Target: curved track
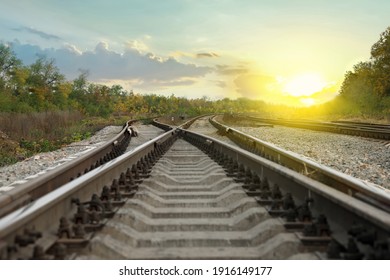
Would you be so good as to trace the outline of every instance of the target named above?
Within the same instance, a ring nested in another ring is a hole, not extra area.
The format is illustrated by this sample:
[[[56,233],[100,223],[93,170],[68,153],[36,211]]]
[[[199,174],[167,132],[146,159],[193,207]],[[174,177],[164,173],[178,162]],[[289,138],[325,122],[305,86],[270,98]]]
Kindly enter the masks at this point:
[[[13,184],[13,189],[7,192],[2,192],[0,196],[0,217],[5,215],[16,209],[33,201],[49,192],[102,165],[124,153],[126,151],[130,150],[151,139],[162,133],[160,129],[151,130],[144,126],[138,125],[136,119],[126,123],[118,134],[101,146],[89,152],[85,153],[81,156],[58,167],[49,169],[40,175],[30,176],[29,180],[22,180],[20,184]],[[133,140],[131,141],[133,134],[132,129],[140,130],[142,134],[140,137],[133,137]]]
[[[241,116],[234,116],[235,119],[247,120],[255,123],[279,125],[314,130],[321,131],[358,136],[379,139],[386,140],[390,140],[390,125],[386,125],[369,123],[364,123],[343,121],[325,122],[302,120],[273,119],[262,118],[250,116]]]

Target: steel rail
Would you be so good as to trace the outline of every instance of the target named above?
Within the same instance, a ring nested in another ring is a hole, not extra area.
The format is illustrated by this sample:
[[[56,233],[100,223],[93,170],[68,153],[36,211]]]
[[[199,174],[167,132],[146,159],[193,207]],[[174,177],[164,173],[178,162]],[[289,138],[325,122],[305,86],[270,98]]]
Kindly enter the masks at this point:
[[[390,213],[390,194],[384,190],[376,187],[333,169],[305,158],[293,152],[287,151],[235,129],[229,127],[218,122],[214,116],[208,120],[219,130],[223,132],[229,138],[243,147],[255,153],[307,176],[316,180],[322,182],[343,193],[357,198],[373,205],[389,213]]]
[[[199,119],[208,116],[212,116],[209,114],[205,114],[207,115],[201,115],[190,119],[178,126],[180,128],[186,129],[190,127],[195,121]],[[168,131],[172,129],[173,127],[158,120],[158,118],[154,118],[156,119],[153,119],[152,124],[166,131]]]
[[[29,178],[29,180],[19,185],[13,189],[4,193],[0,197],[0,217],[1,217],[14,210],[33,201],[51,191],[84,174],[106,162],[118,156],[124,152],[131,138],[131,132],[129,128],[134,121],[128,121],[117,135],[103,145],[88,152],[78,158],[64,164],[41,175],[34,178]]]
[[[337,125],[352,126],[364,127],[373,128],[386,129],[390,129],[390,124],[383,124],[368,122],[364,122],[346,121],[331,121],[330,123]]]
[[[60,219],[64,217],[71,219],[74,212],[77,207],[74,203],[75,199],[79,201],[86,201],[90,200],[92,194],[101,192],[103,186],[109,185],[131,166],[167,140],[172,139],[175,134],[171,130],[137,147],[133,150],[120,156],[76,179],[67,183],[60,187],[24,206],[12,212],[0,219],[0,260],[1,258],[1,241],[4,244],[14,244],[15,238],[19,235],[23,235],[26,229],[34,229],[44,231],[44,238],[51,235],[55,238]],[[53,241],[46,247],[50,247],[54,243],[54,238],[48,238]]]
[[[308,198],[314,202],[310,204],[310,208],[316,216],[325,214],[331,229],[333,238],[341,244],[347,244],[350,237],[348,232],[358,224],[364,228],[377,234],[378,240],[387,240],[390,235],[390,214],[382,209],[366,203],[366,202],[339,191],[328,185],[306,176],[265,158],[239,148],[234,147],[224,142],[189,131],[179,129],[186,139],[190,142],[196,145],[206,147],[218,159],[222,162],[221,158],[229,158],[239,163],[244,165],[246,170],[250,170],[253,174],[257,174],[261,181],[267,181],[269,186],[278,186],[281,190],[283,194],[291,193],[297,205],[304,205]]]
[[[331,229],[333,239],[342,244],[347,244],[349,236],[347,231],[357,224],[365,229],[375,232],[375,242],[385,240],[390,236],[390,214],[384,211],[336,190],[329,186],[262,157],[215,139],[180,128],[176,128],[163,134],[72,181],[0,219],[0,258],[7,258],[7,251],[15,241],[18,235],[23,235],[26,229],[34,229],[43,232],[43,239],[50,240],[45,248],[49,248],[57,242],[57,230],[60,219],[65,217],[71,220],[76,210],[74,203],[75,199],[79,201],[88,201],[93,193],[100,193],[103,187],[109,185],[131,166],[135,164],[160,147],[167,146],[179,136],[203,150],[216,160],[221,158],[233,160],[244,166],[246,170],[258,176],[262,182],[267,182],[271,189],[278,186],[284,195],[288,193],[293,195],[296,205],[306,204],[307,198],[311,199],[310,208],[314,216],[325,214]],[[363,249],[369,253],[373,253],[373,248]]]
[[[356,136],[360,136],[370,138],[382,139],[386,140],[390,140],[390,126],[382,125],[371,125],[367,123],[330,122],[321,122],[302,120],[296,120],[274,119],[263,118],[248,116],[240,115],[236,117],[248,120],[258,122],[268,123],[278,125],[307,129],[319,131],[326,131],[334,133],[351,135]]]

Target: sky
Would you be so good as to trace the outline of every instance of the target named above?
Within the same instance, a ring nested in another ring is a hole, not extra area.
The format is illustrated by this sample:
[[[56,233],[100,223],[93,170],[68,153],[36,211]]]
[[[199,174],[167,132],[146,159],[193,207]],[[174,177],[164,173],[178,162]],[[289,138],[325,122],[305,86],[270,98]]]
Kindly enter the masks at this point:
[[[121,84],[124,89],[143,94],[149,93],[197,98],[205,97],[211,100],[226,98],[233,99],[243,97],[296,106],[307,106],[331,100],[337,94],[345,74],[358,62],[370,60],[370,48],[390,24],[390,0],[325,0],[207,0],[167,0],[163,1],[125,0],[79,0],[2,0],[0,12],[0,42],[10,45],[17,56],[27,65],[31,64],[41,55],[54,59],[61,72],[71,81],[84,71],[88,71],[90,81],[106,85]]]

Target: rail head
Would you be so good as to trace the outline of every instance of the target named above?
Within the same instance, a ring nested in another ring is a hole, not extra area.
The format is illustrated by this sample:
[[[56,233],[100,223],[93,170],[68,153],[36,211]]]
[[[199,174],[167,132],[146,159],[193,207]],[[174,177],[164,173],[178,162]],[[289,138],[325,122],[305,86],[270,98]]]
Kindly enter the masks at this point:
[[[169,131],[173,129],[173,127],[172,126],[165,123],[161,122],[156,118],[155,117],[152,121],[152,124],[157,127],[163,129],[165,131]]]
[[[44,230],[55,237],[61,217],[71,219],[77,208],[73,202],[77,198],[80,202],[89,200],[92,194],[100,192],[103,187],[110,184],[132,166],[160,147],[175,140],[179,135],[191,143],[205,145],[213,151],[233,158],[257,174],[263,181],[267,181],[271,187],[279,184],[283,194],[292,193],[298,205],[304,203],[307,197],[312,198],[311,208],[316,216],[326,213],[333,233],[341,233],[336,238],[345,238],[346,228],[353,226],[355,220],[361,218],[364,225],[376,230],[378,238],[388,238],[390,230],[390,215],[383,211],[335,190],[322,183],[305,176],[285,167],[240,148],[234,147],[219,140],[179,128],[167,132],[128,152],[65,185],[51,193],[38,199],[33,203],[0,219],[0,240],[5,244],[13,244],[17,234],[21,233],[26,229]]]
[[[109,185],[131,166],[153,150],[161,143],[170,139],[176,135],[176,131],[169,131],[145,143],[101,166],[47,194],[39,198],[25,206],[14,211],[5,216],[0,219],[0,239],[11,244],[14,240],[15,236],[27,228],[34,228],[38,230],[46,230],[54,232],[58,225],[61,218],[65,216],[70,218],[76,207],[72,202],[75,198],[81,201],[86,201],[90,199],[92,194],[100,192],[105,185]]]
[[[201,115],[194,117],[190,119],[178,126],[177,126],[178,128],[187,129],[197,120],[204,117],[211,116],[213,116],[209,114],[204,114],[206,115]],[[157,119],[159,118],[155,118],[154,120],[153,118],[152,124],[166,131],[173,129],[176,127],[162,122]]]
[[[225,155],[239,162],[257,174],[261,180],[266,179],[270,186],[278,185],[284,193],[292,193],[298,204],[303,204],[307,198],[313,198],[312,209],[317,214],[326,214],[331,222],[335,232],[339,231],[345,233],[346,229],[352,227],[354,222],[362,218],[365,224],[369,227],[375,228],[382,238],[388,238],[390,231],[390,214],[385,211],[356,198],[340,192],[331,187],[288,168],[238,147],[233,146],[217,139],[186,130],[180,130],[183,135],[188,138],[192,138],[204,143],[220,153]],[[347,238],[344,233],[343,239]]]
[[[390,193],[384,189],[370,184],[321,164],[315,162],[292,152],[284,150],[274,145],[246,134],[236,129],[224,125],[220,123],[214,117],[209,120],[217,129],[224,131],[226,135],[240,141],[251,143],[252,149],[261,151],[263,155],[270,157],[278,163],[288,167],[303,174],[309,175],[326,182],[332,181],[333,183],[332,187],[336,188],[346,194],[356,196],[376,204],[387,212],[390,212]]]
[[[21,206],[26,204],[72,180],[90,171],[96,163],[122,145],[124,146],[131,138],[131,133],[130,126],[137,120],[130,120],[124,124],[121,130],[118,134],[101,146],[94,149],[71,161],[67,162],[36,177],[28,180],[21,184],[15,185],[15,188],[5,193],[0,196],[0,217],[1,217]]]
[[[260,118],[256,117],[243,115],[240,115],[237,117],[254,121],[259,121],[278,125],[287,126],[320,131],[326,131],[336,133],[359,136],[368,137],[368,138],[385,139],[390,140],[390,126],[386,125],[370,124],[366,123],[348,122],[342,122],[338,123],[334,122],[327,122],[307,120],[299,120],[277,119]]]

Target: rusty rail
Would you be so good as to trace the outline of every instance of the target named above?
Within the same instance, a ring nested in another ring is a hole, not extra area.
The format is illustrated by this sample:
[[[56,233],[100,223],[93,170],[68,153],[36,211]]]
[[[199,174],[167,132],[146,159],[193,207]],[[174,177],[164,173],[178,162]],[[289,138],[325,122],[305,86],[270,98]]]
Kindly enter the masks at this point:
[[[213,116],[210,121],[217,129],[225,134],[229,138],[240,146],[252,152],[281,165],[289,168],[325,184],[326,184],[339,191],[362,200],[390,213],[390,194],[379,188],[374,187],[351,176],[345,174],[333,169],[302,157],[294,152],[287,151],[235,129],[229,127],[218,122]]]
[[[125,154],[114,159],[109,162],[66,184],[37,199],[24,207],[20,208],[0,219],[0,258],[10,258],[10,248],[20,245],[23,247],[28,244],[19,245],[19,241],[31,237],[31,232],[39,231],[43,235],[41,240],[48,240],[37,244],[48,250],[56,243],[58,227],[62,219],[72,220],[80,202],[92,200],[90,196],[101,192],[104,186],[112,185],[113,181],[118,181],[121,175],[130,167],[145,159],[148,155],[167,148],[177,134],[171,131],[165,133]]]
[[[203,151],[225,168],[228,175],[236,178],[237,182],[241,182],[248,195],[254,197],[260,205],[264,205],[271,215],[283,217],[285,227],[295,230],[298,226],[297,235],[304,244],[314,247],[328,244],[328,255],[323,258],[340,257],[340,253],[345,258],[388,258],[390,250],[388,243],[390,231],[390,216],[388,212],[335,189],[331,186],[299,173],[265,158],[215,139],[180,128],[176,128],[165,133],[70,182],[42,197],[0,219],[0,258],[7,259],[18,257],[23,248],[29,247],[30,253],[22,256],[31,256],[31,249],[45,251],[40,257],[48,255],[63,258],[63,253],[54,252],[55,248],[63,246],[71,247],[76,243],[88,243],[88,237],[77,235],[78,229],[85,226],[94,227],[103,226],[102,222],[78,221],[78,216],[82,203],[91,205],[96,195],[101,193],[100,198],[107,197],[101,209],[91,209],[90,216],[97,210],[103,217],[109,209],[103,210],[112,203],[122,203],[124,194],[132,197],[138,188],[129,183],[131,176],[140,172],[146,177],[154,163],[172,144],[180,136]],[[350,252],[351,241],[357,249]],[[110,186],[110,196],[104,191]]]
[[[255,117],[251,116],[239,115],[234,118],[247,120],[255,122],[268,123],[272,124],[313,130],[320,131],[325,131],[335,133],[379,139],[390,140],[390,125],[385,125],[365,123],[351,122],[325,122],[302,120],[273,119]]]
[[[113,159],[123,153],[131,140],[131,132],[129,128],[134,121],[128,121],[123,127],[119,134],[103,145],[91,151],[76,159],[62,165],[35,178],[31,179],[15,188],[5,193],[0,196],[0,217],[1,217],[14,210],[33,201],[51,191],[88,172]]]
[[[237,177],[240,172],[243,179],[247,186],[249,195],[257,196],[259,204],[272,204],[276,201],[269,201],[276,189],[280,189],[284,197],[291,194],[295,205],[301,205],[294,209],[301,209],[309,204],[310,211],[317,217],[325,217],[330,226],[334,242],[347,248],[357,227],[358,235],[367,237],[368,233],[372,235],[370,240],[372,247],[361,250],[368,250],[367,254],[374,254],[376,241],[378,245],[387,242],[390,235],[390,214],[385,211],[358,199],[351,198],[348,194],[342,193],[330,186],[301,174],[262,157],[215,139],[211,138],[190,131],[180,130],[184,138],[207,153],[228,170],[232,170],[232,166],[236,166],[233,172]],[[302,241],[311,243],[302,236]],[[289,216],[288,211],[284,211],[284,215]],[[365,238],[357,236],[358,240]]]

